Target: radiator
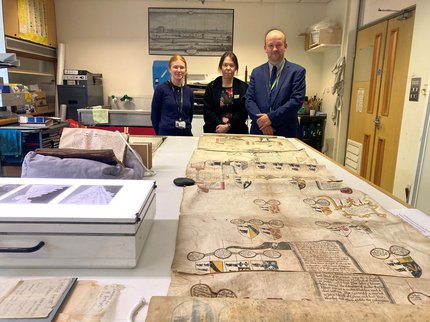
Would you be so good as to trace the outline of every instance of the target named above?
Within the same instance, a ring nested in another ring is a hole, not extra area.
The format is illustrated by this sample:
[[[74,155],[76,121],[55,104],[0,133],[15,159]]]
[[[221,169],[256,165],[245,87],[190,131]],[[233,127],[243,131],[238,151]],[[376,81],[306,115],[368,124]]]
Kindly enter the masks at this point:
[[[360,169],[362,156],[362,144],[358,142],[348,139],[347,144],[345,163],[345,167],[354,172],[358,174],[360,173]]]

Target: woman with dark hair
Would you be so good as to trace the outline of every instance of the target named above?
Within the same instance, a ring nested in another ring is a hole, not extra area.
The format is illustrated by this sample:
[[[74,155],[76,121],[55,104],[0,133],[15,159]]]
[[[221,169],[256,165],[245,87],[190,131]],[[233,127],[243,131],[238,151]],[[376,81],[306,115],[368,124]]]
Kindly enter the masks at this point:
[[[187,64],[185,58],[180,55],[173,55],[169,61],[168,70],[171,75],[170,80],[156,87],[153,97],[151,107],[151,119],[153,127],[157,135],[186,136],[192,136],[191,128],[191,124],[193,116],[193,111],[194,99],[192,90],[185,83],[187,68]]]
[[[248,85],[244,82],[234,77],[238,70],[239,66],[236,55],[232,52],[226,52],[221,57],[218,68],[222,75],[218,77],[213,81],[207,85],[204,97],[204,119],[205,123],[203,128],[205,133],[221,133],[248,134],[248,127],[246,123],[248,116],[245,106],[245,96]]]

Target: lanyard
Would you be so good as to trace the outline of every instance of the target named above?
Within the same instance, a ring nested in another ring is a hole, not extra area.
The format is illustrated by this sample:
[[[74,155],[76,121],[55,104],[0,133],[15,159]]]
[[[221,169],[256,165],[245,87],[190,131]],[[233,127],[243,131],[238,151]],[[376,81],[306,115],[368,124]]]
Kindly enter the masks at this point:
[[[276,86],[279,81],[279,79],[285,64],[285,60],[284,58],[282,65],[279,69],[277,73],[276,79],[275,80],[271,86],[270,87],[270,83],[269,83],[270,89],[271,92]],[[268,81],[270,82],[270,80]]]
[[[174,87],[174,86],[170,81],[172,92],[173,90],[174,99],[178,109],[179,122],[180,121],[182,120],[183,102],[183,86],[180,87],[180,103],[178,103]]]

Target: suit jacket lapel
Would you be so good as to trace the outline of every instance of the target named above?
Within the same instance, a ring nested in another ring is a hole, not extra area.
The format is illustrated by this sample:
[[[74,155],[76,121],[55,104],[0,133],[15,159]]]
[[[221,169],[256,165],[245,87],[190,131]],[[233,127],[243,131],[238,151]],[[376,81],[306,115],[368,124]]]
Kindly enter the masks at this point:
[[[263,76],[263,81],[265,85],[266,83],[266,91],[267,99],[270,99],[270,74],[269,76],[270,70],[269,63],[266,63],[265,73],[264,71]]]

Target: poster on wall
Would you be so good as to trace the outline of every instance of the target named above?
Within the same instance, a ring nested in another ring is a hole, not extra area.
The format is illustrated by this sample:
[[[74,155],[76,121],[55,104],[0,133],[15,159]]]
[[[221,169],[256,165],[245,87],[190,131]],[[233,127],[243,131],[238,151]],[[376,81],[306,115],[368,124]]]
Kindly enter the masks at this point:
[[[20,38],[35,42],[41,44],[45,45],[49,45],[48,36],[47,17],[46,4],[46,0],[18,0],[19,34]]]
[[[167,55],[178,54],[190,56],[221,56],[224,52],[233,50],[233,35],[234,13],[234,9],[206,9],[184,8],[148,8],[148,27],[149,33],[148,37],[149,55]]]

